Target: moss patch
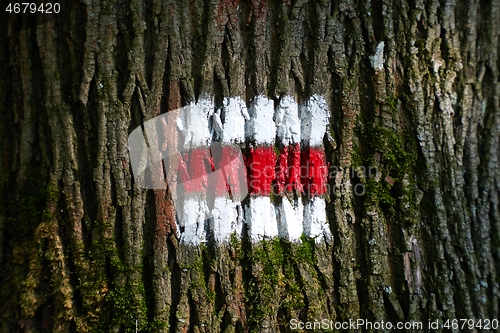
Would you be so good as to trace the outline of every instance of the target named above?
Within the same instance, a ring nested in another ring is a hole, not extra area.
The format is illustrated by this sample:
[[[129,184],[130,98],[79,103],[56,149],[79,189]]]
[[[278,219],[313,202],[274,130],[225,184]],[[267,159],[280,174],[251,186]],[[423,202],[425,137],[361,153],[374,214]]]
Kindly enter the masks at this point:
[[[265,320],[276,317],[280,325],[288,326],[289,320],[307,312],[307,301],[304,288],[309,288],[308,284],[303,279],[298,271],[299,264],[306,267],[313,277],[317,275],[314,269],[315,255],[315,244],[313,239],[302,236],[300,245],[278,238],[262,241],[245,249],[244,256],[245,267],[248,267],[246,272],[247,278],[245,292],[245,299],[250,308],[248,321],[248,325],[255,331],[259,331],[262,324]]]
[[[372,177],[367,180],[366,189],[367,199],[373,204],[379,202],[386,212],[392,215],[396,215],[396,208],[403,211],[414,210],[418,209],[413,199],[415,187],[415,167],[417,159],[417,155],[416,142],[410,134],[406,133],[399,135],[396,131],[369,122],[364,124],[361,130],[361,137],[367,149],[363,163],[366,167],[375,165],[379,166],[380,178]]]

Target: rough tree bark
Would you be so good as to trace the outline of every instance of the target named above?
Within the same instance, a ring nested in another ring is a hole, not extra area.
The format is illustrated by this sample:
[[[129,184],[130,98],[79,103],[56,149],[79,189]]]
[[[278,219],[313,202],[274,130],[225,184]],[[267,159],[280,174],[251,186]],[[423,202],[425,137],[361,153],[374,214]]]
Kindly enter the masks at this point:
[[[499,319],[500,224],[499,197],[500,185],[499,159],[500,99],[499,67],[500,7],[496,0],[442,1],[365,1],[245,1],[75,0],[63,2],[60,14],[1,14],[0,140],[2,149],[0,156],[0,238],[1,242],[0,332],[136,332],[193,332],[290,331],[290,319],[343,321],[359,318],[375,321],[422,321],[426,332],[428,320],[462,318]],[[277,238],[256,243],[236,237],[221,245],[189,246],[179,242],[175,228],[175,214],[169,191],[140,189],[132,180],[127,141],[128,134],[142,122],[196,100],[203,94],[213,96],[216,106],[221,107],[224,97],[240,96],[249,104],[254,97],[262,94],[277,102],[287,94],[302,102],[315,94],[325,96],[330,112],[330,139],[325,137],[326,160],[340,171],[328,180],[332,187],[326,206],[332,240],[320,243],[303,236],[299,243]],[[365,194],[357,197],[352,188],[362,183]]]

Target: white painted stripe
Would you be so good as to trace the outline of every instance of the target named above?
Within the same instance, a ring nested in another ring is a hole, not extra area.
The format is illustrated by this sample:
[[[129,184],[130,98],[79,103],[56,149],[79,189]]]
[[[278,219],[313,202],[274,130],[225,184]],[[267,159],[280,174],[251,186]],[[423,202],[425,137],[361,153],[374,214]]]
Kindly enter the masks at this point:
[[[272,238],[278,236],[278,233],[275,209],[268,196],[262,196],[258,197],[254,197],[250,198],[250,202],[245,211],[245,221],[248,227],[249,236],[252,242],[256,242],[266,238]]]
[[[249,120],[249,117],[245,102],[242,98],[238,97],[233,97],[229,98],[224,98],[224,121],[222,135],[222,142],[227,143],[234,143],[236,144],[244,142],[245,136],[245,120],[247,116]]]
[[[242,233],[243,218],[242,213],[241,203],[234,201],[227,197],[215,197],[214,207],[212,211],[211,228],[216,242],[220,243],[229,241],[231,234],[234,233],[240,238]]]
[[[249,109],[250,120],[246,122],[245,131],[246,137],[254,140],[258,144],[265,144],[270,145],[274,144],[276,133],[275,124],[273,120],[274,110],[274,103],[265,96],[260,95],[255,97]]]
[[[209,211],[204,197],[192,197],[184,200],[182,209],[178,215],[182,225],[184,226],[184,232],[182,232],[180,241],[183,243],[196,246],[203,242],[206,242],[205,227],[205,221],[207,218]]]
[[[321,146],[323,143],[323,138],[326,132],[326,127],[328,123],[329,115],[329,110],[326,102],[322,95],[313,95],[299,110],[301,121],[301,139],[304,144],[311,146]]]
[[[214,102],[212,98],[204,97],[199,99],[197,103],[192,102],[187,106],[183,107],[183,111],[177,120],[177,127],[184,137],[181,146],[185,152],[186,151],[199,147],[208,147],[211,138],[209,124],[209,118],[212,114],[214,110]]]
[[[211,137],[210,133],[209,120],[214,111],[215,107],[213,99],[208,97],[201,97],[197,103],[192,103],[184,109],[177,121],[177,126],[182,134],[180,139],[185,138],[182,142],[182,147],[185,152],[199,147],[208,147]],[[205,222],[210,216],[210,211],[207,205],[207,199],[205,194],[202,194],[186,198],[183,204],[179,215],[178,211],[179,224],[184,227],[184,231],[181,236],[181,242],[191,245],[198,245],[207,240],[205,229]]]
[[[276,128],[273,120],[274,112],[274,103],[265,96],[260,95],[255,97],[251,104],[249,111],[250,119],[246,122],[245,129],[245,136],[251,140],[255,140],[255,144],[273,145],[276,137]],[[255,242],[266,237],[270,238],[278,236],[278,231],[274,204],[271,204],[270,197],[264,196],[262,197],[250,197],[250,203],[245,208],[245,221],[247,225],[250,239]]]
[[[329,111],[328,106],[323,96],[318,95],[314,95],[300,108],[301,128],[301,139],[304,146],[319,147],[323,145],[323,138],[326,132],[329,118]],[[324,241],[322,236],[329,237],[330,231],[326,216],[326,203],[324,198],[316,196],[304,204],[304,217],[303,222],[304,234],[309,237],[315,238],[316,242]]]
[[[245,138],[245,120],[250,118],[249,117],[245,101],[240,97],[234,97],[228,98],[224,98],[223,114],[214,113],[215,123],[221,122],[219,126],[213,126],[217,133],[218,138],[225,144],[238,144],[244,142]],[[216,242],[221,243],[229,240],[232,233],[236,233],[237,237],[241,237],[243,221],[242,207],[239,201],[235,202],[226,195],[224,196],[215,198],[214,205],[212,212],[211,228]],[[225,122],[222,124],[221,116]]]
[[[295,143],[300,143],[301,123],[299,116],[299,109],[297,103],[293,97],[287,95],[282,98],[275,112],[275,121],[277,129],[277,135],[281,142],[284,146],[289,145]]]
[[[315,239],[316,243],[322,242],[325,238],[329,240],[331,233],[327,222],[326,215],[326,203],[324,198],[318,197],[313,197],[304,207],[304,234],[309,237]]]
[[[282,145],[287,146],[296,143],[300,143],[301,123],[299,116],[299,110],[298,105],[293,97],[288,95],[283,97],[275,111],[275,121],[277,129],[277,135]],[[302,200],[300,197],[292,204],[285,195],[283,197],[281,203],[276,207],[276,211],[279,237],[287,239],[291,241],[299,241],[303,232],[303,209]]]
[[[293,241],[298,241],[302,235],[303,231],[303,216],[304,208],[301,197],[300,197],[292,203],[284,196],[280,205],[276,206],[276,213],[278,224],[278,233],[280,238],[284,238]]]

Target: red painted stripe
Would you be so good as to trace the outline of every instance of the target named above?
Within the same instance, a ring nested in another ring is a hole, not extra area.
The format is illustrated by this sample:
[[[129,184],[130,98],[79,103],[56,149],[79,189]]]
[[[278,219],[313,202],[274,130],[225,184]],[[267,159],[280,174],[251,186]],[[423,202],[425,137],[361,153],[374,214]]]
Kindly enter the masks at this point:
[[[231,146],[223,146],[220,153],[212,151],[215,161],[216,171],[221,170],[218,174],[216,188],[216,196],[222,196],[228,193],[231,195],[239,195],[241,192],[240,179],[246,179],[246,170],[241,168],[240,168],[238,156],[242,151],[237,147]]]
[[[272,182],[276,180],[274,188],[279,193],[291,193],[295,190],[312,196],[325,194],[327,189],[328,168],[323,148],[314,147],[301,151],[299,143],[283,148],[276,163],[276,154],[273,146],[264,146],[250,149],[248,156],[246,156],[245,161],[249,194],[270,196]],[[208,174],[214,171],[219,171],[214,185],[216,197],[229,193],[235,195],[240,193],[239,179],[245,179],[245,171],[240,168],[237,157],[240,152],[239,148],[231,146],[224,146],[216,151],[212,151],[213,159],[209,148],[199,148],[183,154],[179,165],[178,178],[187,193],[203,193],[208,185]]]
[[[304,192],[312,196],[325,194],[327,189],[326,186],[328,174],[328,167],[326,163],[324,149],[317,147],[311,147],[301,152],[301,178]]]
[[[245,162],[246,162],[248,178],[248,188],[250,193],[253,194],[266,196],[270,195],[271,185],[272,182],[275,178],[276,154],[273,146],[264,146],[256,148],[250,148],[250,153]]]
[[[300,169],[301,159],[300,146],[299,144],[295,144],[283,148],[280,154],[279,158],[278,167],[276,171],[277,187],[279,193],[285,193],[283,192],[291,193],[295,190],[301,192],[302,192]]]
[[[228,146],[214,146],[212,151],[207,148],[200,148],[192,150],[191,152],[182,154],[179,165],[178,174],[178,178],[184,191],[188,193],[202,193],[206,191],[207,187],[215,190],[215,196],[222,196],[228,193],[232,195],[236,195],[241,193],[240,179],[246,179],[246,170],[239,165],[240,160],[237,156],[242,152],[238,147]],[[215,175],[215,177],[208,177],[209,174]],[[218,173],[213,174],[214,170]]]
[[[184,190],[188,193],[200,193],[204,192],[208,184],[207,181],[207,174],[212,172],[214,169],[213,161],[208,148],[200,148],[192,150],[188,153],[183,153],[181,159],[180,159],[178,175],[180,183],[184,186]]]

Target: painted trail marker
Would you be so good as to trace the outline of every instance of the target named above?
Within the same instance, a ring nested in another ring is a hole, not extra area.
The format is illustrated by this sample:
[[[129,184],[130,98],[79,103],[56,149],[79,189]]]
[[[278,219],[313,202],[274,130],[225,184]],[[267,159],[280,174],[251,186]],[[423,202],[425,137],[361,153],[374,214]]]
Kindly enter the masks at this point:
[[[250,118],[245,125],[245,137],[250,140],[254,146],[250,148],[250,155],[246,158],[249,184],[251,194],[249,203],[245,210],[245,222],[248,228],[248,233],[251,240],[256,241],[266,238],[270,238],[278,236],[278,232],[275,209],[270,198],[270,186],[275,177],[275,169],[276,158],[274,150],[274,142],[276,134],[276,128],[273,120],[274,108],[274,103],[265,96],[258,96],[254,98],[249,109]]]
[[[322,236],[329,239],[331,235],[326,216],[326,203],[324,198],[319,195],[325,194],[328,169],[325,159],[323,144],[323,138],[326,133],[329,115],[329,110],[325,100],[322,96],[314,95],[300,108],[302,149],[301,162],[302,166],[306,166],[305,170],[301,174],[305,192],[311,199],[304,206],[304,232],[306,236],[316,239],[318,242],[322,240]]]
[[[320,241],[331,234],[326,219],[326,204],[324,198],[328,173],[323,144],[328,122],[329,112],[324,97],[314,95],[303,105],[299,105],[291,95],[282,97],[275,109],[273,101],[264,96],[256,96],[248,108],[240,97],[224,98],[222,109],[216,109],[212,98],[205,97],[180,109],[168,112],[144,123],[129,135],[130,160],[135,181],[138,186],[149,189],[170,189],[181,233],[181,242],[192,245],[212,240],[218,243],[228,241],[232,233],[241,237],[244,223],[252,241],[279,236],[297,242],[303,233]],[[271,201],[271,192],[282,197],[278,205]],[[241,146],[249,142],[248,155],[243,157]],[[244,208],[241,202],[250,194],[249,203]]]
[[[206,241],[211,232],[207,221],[215,214],[216,223],[211,227],[223,233],[214,235],[215,239],[224,240],[226,236],[224,226],[220,226],[221,220],[229,217],[224,211],[228,208],[234,209],[248,193],[244,161],[239,146],[229,143],[211,142],[212,131],[209,121],[214,111],[213,101],[205,98],[180,109],[168,112],[144,123],[144,130],[139,126],[129,136],[130,159],[135,180],[138,186],[149,189],[167,189],[167,183],[171,191],[181,232],[181,241],[185,243],[195,245]]]
[[[277,190],[283,197],[280,204],[276,206],[276,213],[278,221],[279,236],[294,241],[299,240],[303,232],[303,208],[301,193],[302,195],[302,183],[300,171],[301,161],[300,143],[301,137],[301,121],[299,117],[298,103],[290,96],[284,96],[280,101],[275,113],[275,118],[277,130],[277,135],[281,149],[278,163],[277,174]],[[293,202],[287,199],[287,194],[294,197]],[[299,194],[295,199],[294,193]]]

